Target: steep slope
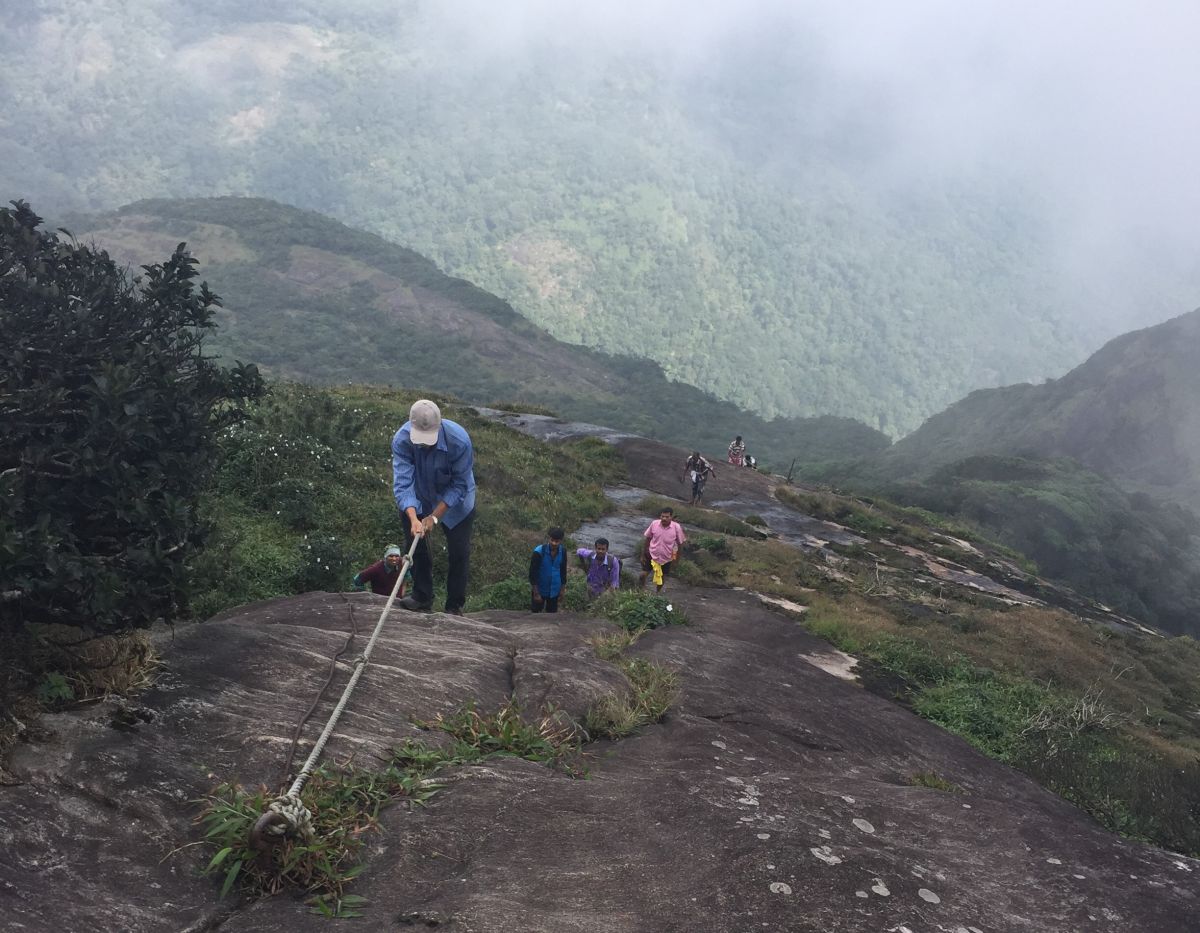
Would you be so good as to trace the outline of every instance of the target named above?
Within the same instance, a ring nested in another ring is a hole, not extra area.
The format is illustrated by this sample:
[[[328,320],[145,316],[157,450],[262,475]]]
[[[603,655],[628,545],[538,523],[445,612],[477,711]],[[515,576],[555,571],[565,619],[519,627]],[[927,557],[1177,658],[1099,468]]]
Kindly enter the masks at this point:
[[[419,385],[477,402],[517,401],[542,405],[573,418],[594,421],[678,443],[720,449],[736,434],[746,435],[753,453],[786,465],[793,456],[813,462],[867,454],[886,446],[887,438],[859,423],[840,418],[782,419],[766,422],[687,385],[668,381],[655,364],[601,353],[561,343],[514,312],[507,303],[465,281],[446,276],[422,256],[319,215],[262,199],[218,199],[140,202],[109,215],[73,218],[69,223],[75,234],[90,237],[117,257],[134,265],[161,258],[183,240],[200,260],[202,274],[226,301],[212,349],[229,357],[257,363],[275,377],[305,381]]]
[[[999,933],[1147,930],[1181,933],[1192,928],[1200,863],[1109,835],[1065,802],[928,723],[796,658],[820,644],[787,618],[748,604],[738,593],[699,593],[682,597],[696,624],[651,632],[636,647],[637,656],[678,669],[685,688],[680,706],[635,738],[596,744],[586,760],[590,778],[576,781],[545,766],[507,756],[454,770],[425,807],[390,807],[366,834],[365,869],[352,884],[369,928],[436,928],[454,933],[529,931],[592,933],[716,933],[753,927],[804,932],[973,928]],[[0,789],[6,916],[30,933],[65,929],[327,931],[330,922],[294,896],[218,899],[216,882],[198,876],[211,851],[197,846],[196,801],[225,779],[253,785],[276,778],[289,731],[320,686],[319,659],[338,649],[349,625],[348,605],[333,594],[315,594],[258,605],[183,632],[164,648],[171,673],[130,707],[112,700],[52,717],[53,735],[21,750],[12,767],[21,784]],[[409,718],[427,719],[471,701],[487,712],[515,697],[532,713],[547,691],[578,714],[603,690],[621,689],[618,669],[591,657],[587,640],[605,627],[585,617],[487,613],[464,618],[402,614],[380,639],[378,656],[328,750],[331,759],[372,761],[406,740],[427,738]],[[957,794],[909,784],[910,774],[945,774]],[[348,602],[366,617],[378,611],[383,598],[357,593]]]

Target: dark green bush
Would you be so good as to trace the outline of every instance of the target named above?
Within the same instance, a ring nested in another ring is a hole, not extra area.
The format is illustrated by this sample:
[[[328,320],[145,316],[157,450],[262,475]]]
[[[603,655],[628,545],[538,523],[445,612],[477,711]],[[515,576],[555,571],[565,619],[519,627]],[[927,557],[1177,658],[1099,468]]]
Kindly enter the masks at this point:
[[[133,279],[104,252],[38,229],[41,221],[24,203],[14,201],[14,208],[0,210],[0,419],[4,432],[0,461],[0,626],[14,627],[23,622],[55,622],[109,632],[176,618],[184,601],[184,561],[205,538],[196,508],[198,496],[213,469],[216,431],[239,415],[233,404],[262,392],[257,370],[243,366],[225,374],[201,352],[219,299],[203,284],[195,286],[196,264],[181,243],[166,262],[143,267],[143,275]]]

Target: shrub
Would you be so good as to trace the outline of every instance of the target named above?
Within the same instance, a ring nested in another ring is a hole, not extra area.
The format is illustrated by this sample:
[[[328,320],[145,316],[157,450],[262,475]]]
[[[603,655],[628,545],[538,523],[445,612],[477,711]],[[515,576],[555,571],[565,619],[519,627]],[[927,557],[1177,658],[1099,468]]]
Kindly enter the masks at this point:
[[[214,461],[215,435],[222,422],[237,417],[236,402],[261,393],[261,381],[252,366],[223,373],[201,351],[219,301],[204,284],[195,287],[196,263],[180,244],[168,261],[144,267],[144,275],[132,280],[106,253],[37,230],[41,220],[22,202],[0,212],[0,419],[6,434],[0,464],[0,626],[12,627],[24,621],[59,623],[110,632],[176,618],[184,601],[184,560],[205,538],[195,508]]]
[[[638,589],[626,589],[606,592],[595,604],[598,611],[628,631],[657,628],[669,625],[686,623],[686,616],[664,597]]]

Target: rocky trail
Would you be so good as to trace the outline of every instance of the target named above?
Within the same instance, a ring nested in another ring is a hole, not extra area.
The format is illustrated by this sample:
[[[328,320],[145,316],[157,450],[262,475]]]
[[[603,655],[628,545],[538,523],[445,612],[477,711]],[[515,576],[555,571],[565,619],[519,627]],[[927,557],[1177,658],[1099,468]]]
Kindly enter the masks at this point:
[[[937,727],[812,663],[831,649],[798,626],[793,615],[737,589],[693,588],[672,580],[667,592],[690,624],[647,632],[628,652],[678,671],[681,696],[662,721],[629,738],[584,745],[582,779],[515,757],[457,768],[425,806],[388,808],[368,840],[364,868],[353,889],[368,900],[357,929],[434,929],[464,933],[860,931],[887,933],[1067,933],[1194,930],[1200,902],[1200,862],[1118,838],[1040,786]],[[8,766],[19,784],[0,788],[0,913],[3,929],[30,931],[299,931],[331,928],[296,895],[220,902],[215,881],[198,875],[209,854],[197,845],[196,802],[221,781],[276,785],[293,727],[323,681],[328,657],[341,646],[353,610],[366,629],[384,602],[371,594],[311,594],[247,606],[177,632],[161,644],[164,665],[154,685],[131,701],[109,700],[45,717],[40,742],[19,747]],[[464,617],[399,612],[385,630],[357,694],[329,748],[329,757],[368,765],[420,730],[413,724],[474,702],[488,710],[515,698],[526,711],[552,705],[578,720],[599,697],[630,689],[621,669],[596,657],[589,640],[612,624],[580,614],[547,616],[491,611]],[[761,515],[778,538],[830,554],[830,569],[847,573],[833,535],[847,532],[783,507],[771,494],[777,480],[743,470],[721,472],[709,492],[729,512]],[[605,531],[623,555],[649,519],[635,510],[645,491],[677,496],[680,450],[612,434],[629,467],[632,485],[611,490],[618,511],[579,536]],[[971,585],[992,599],[1040,598],[962,563]],[[546,419],[503,416],[547,440],[594,430]],[[938,774],[947,790],[920,785],[919,776]]]

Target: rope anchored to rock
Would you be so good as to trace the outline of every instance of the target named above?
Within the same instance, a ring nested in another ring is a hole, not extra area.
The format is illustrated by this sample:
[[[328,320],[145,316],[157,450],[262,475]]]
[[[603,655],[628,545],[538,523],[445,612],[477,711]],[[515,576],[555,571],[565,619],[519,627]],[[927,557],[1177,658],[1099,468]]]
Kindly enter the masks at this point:
[[[250,846],[263,854],[289,837],[297,837],[306,842],[311,842],[314,834],[312,815],[301,801],[300,796],[340,718],[366,666],[389,613],[402,586],[421,536],[414,536],[412,544],[404,558],[396,581],[369,641],[363,651],[352,663],[354,670],[324,729],[294,781],[286,792],[272,800],[267,809],[256,822],[250,833]]]

